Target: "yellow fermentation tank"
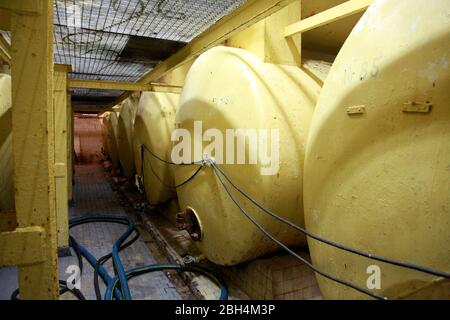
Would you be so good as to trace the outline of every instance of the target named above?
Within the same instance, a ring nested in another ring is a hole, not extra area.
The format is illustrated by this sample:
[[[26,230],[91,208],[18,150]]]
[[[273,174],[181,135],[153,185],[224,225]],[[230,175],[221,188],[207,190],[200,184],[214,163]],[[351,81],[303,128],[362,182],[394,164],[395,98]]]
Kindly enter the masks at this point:
[[[13,169],[13,162],[11,124],[11,79],[10,75],[4,74],[0,74],[0,212],[14,212],[14,192]]]
[[[141,177],[147,198],[150,204],[154,205],[162,203],[176,196],[174,185],[173,167],[158,160],[154,157],[155,155],[163,159],[170,160],[171,150],[172,144],[171,139],[171,135],[175,127],[175,119],[176,109],[179,98],[179,94],[171,93],[143,92],[140,99],[134,124],[133,138],[134,150],[134,161],[137,174]]]
[[[216,47],[199,56],[188,73],[180,101],[176,119],[176,128],[188,130],[192,144],[205,146],[203,151],[218,162],[226,162],[226,156],[231,157],[227,164],[218,165],[246,192],[264,205],[297,224],[303,225],[302,186],[305,143],[314,107],[321,87],[299,68],[263,63],[256,55],[241,49],[222,47]],[[239,210],[226,193],[210,167],[205,167],[192,181],[177,190],[181,208],[185,211],[184,219],[191,223],[190,232],[200,249],[210,261],[223,265],[234,265],[276,250],[278,246],[266,238]],[[236,197],[249,213],[270,232],[287,245],[301,245],[306,242],[302,236],[259,211],[241,196]],[[180,184],[193,175],[199,165],[175,167],[176,184]],[[223,148],[216,144],[217,148],[223,156],[223,161],[219,160],[220,154],[206,147],[212,142],[223,141]],[[237,164],[238,146],[245,149],[245,164]],[[193,148],[191,160],[198,161],[205,157]],[[174,142],[174,152],[185,155],[186,150],[180,151],[178,142]],[[235,146],[225,153],[226,144],[234,141]],[[232,135],[236,134],[240,139],[227,138],[227,128]],[[198,133],[199,124],[204,135]],[[235,156],[231,156],[230,150],[234,150]],[[267,159],[261,156],[259,151],[265,154]],[[250,155],[257,157],[252,160]]]
[[[113,111],[109,112],[106,112],[102,120],[103,124],[104,149],[105,147],[107,152],[112,162],[113,167],[117,168],[119,164],[119,157],[116,136],[117,126],[117,122],[118,118],[117,113]]]
[[[327,78],[312,121],[306,152],[304,190],[306,229],[316,234],[339,243],[375,254],[440,270],[450,273],[450,18],[450,1],[436,0],[431,3],[427,1],[375,1],[355,27],[338,56]],[[313,263],[322,270],[360,286],[391,298],[450,298],[450,282],[419,272],[389,265],[341,251],[310,239],[309,245]],[[343,299],[366,298],[363,294],[318,276],[321,292],[327,299]],[[379,283],[376,278],[381,270]]]
[[[120,112],[118,119],[117,132],[118,136],[117,137],[119,159],[124,176],[129,179],[134,177],[135,172],[133,152],[132,133],[135,117],[137,110],[138,100],[133,96],[124,101],[121,107]]]

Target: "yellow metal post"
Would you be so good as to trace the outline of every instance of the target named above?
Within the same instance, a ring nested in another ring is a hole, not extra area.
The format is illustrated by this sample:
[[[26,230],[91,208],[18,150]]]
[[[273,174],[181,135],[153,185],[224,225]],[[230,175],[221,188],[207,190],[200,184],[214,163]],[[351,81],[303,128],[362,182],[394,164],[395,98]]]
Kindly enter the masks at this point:
[[[0,8],[14,12],[18,14],[27,15],[36,15],[45,14],[45,10],[42,6],[43,3],[47,1],[43,0],[37,0],[33,1],[25,0],[0,0]]]
[[[265,19],[265,61],[269,63],[301,66],[301,60],[300,53],[301,51],[301,34],[288,39],[284,38],[284,31],[285,27],[301,18],[301,1],[296,1],[270,16]]]
[[[55,175],[56,209],[58,240],[58,248],[68,247],[69,236],[68,227],[68,158],[67,154],[68,148],[68,119],[67,96],[67,73],[71,70],[71,66],[63,65],[55,65],[54,72],[54,119],[55,141]]]
[[[295,1],[289,5],[227,40],[226,45],[246,49],[261,58],[264,62],[276,64],[292,65],[301,66],[301,35],[285,38],[284,34],[285,28],[295,22],[301,20],[301,1]]]
[[[71,96],[68,92],[66,99],[67,105],[67,185],[68,201],[71,201],[73,198],[72,184],[73,176],[73,113],[71,101]]]
[[[53,0],[41,0],[39,1],[0,1],[0,7],[9,4],[6,8],[12,10],[11,19],[12,42],[11,46],[12,104],[12,125],[14,158],[16,217],[19,231],[35,227],[41,239],[42,261],[31,264],[19,265],[19,276],[20,298],[25,299],[57,299],[59,295],[58,273],[57,264],[56,220],[54,194],[54,135],[52,119],[53,99]],[[39,13],[28,14],[26,4],[30,4],[30,11],[35,11],[38,5]],[[18,252],[24,248],[19,242],[15,248]],[[14,11],[14,3],[20,4],[18,11]],[[33,238],[23,238],[29,243],[33,242]],[[17,242],[9,242],[12,247]]]

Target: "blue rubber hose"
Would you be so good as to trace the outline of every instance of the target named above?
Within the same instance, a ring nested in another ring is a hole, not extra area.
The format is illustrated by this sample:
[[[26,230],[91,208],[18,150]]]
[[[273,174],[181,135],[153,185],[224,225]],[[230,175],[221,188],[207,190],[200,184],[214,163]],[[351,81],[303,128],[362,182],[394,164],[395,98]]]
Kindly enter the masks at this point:
[[[154,264],[151,265],[140,267],[126,271],[127,280],[140,275],[152,272],[162,271],[169,270],[176,270],[186,272],[191,272],[201,274],[205,276],[217,284],[220,290],[220,295],[219,300],[228,300],[228,289],[225,283],[219,278],[210,271],[204,268],[197,266],[187,266],[179,264]],[[104,300],[112,300],[113,296],[112,293],[114,289],[115,291],[117,286],[119,282],[117,275],[110,283],[105,291]]]
[[[87,260],[92,267],[95,268],[97,261],[97,260],[86,248],[81,245],[78,244],[78,248],[83,257]],[[98,270],[100,276],[104,282],[106,286],[112,285],[114,278],[111,277],[103,266],[99,266]],[[121,291],[117,288],[115,288],[114,292],[114,296],[118,299],[122,299],[122,295]]]
[[[134,222],[130,219],[128,219],[128,228],[114,244],[112,252],[112,257],[114,265],[117,271],[117,275],[120,281],[120,285],[122,293],[123,300],[131,300],[131,294],[123,265],[120,259],[119,254],[119,249],[126,239],[130,236],[134,229]]]
[[[111,216],[89,216],[87,217],[74,218],[70,220],[70,228],[86,223],[99,222],[107,222],[123,224],[128,226],[127,230],[122,235],[114,244],[112,252],[113,263],[118,275],[120,282],[121,291],[117,290],[114,290],[115,297],[119,299],[121,298],[125,300],[131,300],[131,295],[123,266],[119,256],[119,249],[121,245],[129,236],[133,232],[134,226],[134,222],[126,216],[121,216],[117,217]],[[86,249],[81,245],[75,242],[81,254],[85,257],[92,267],[95,267],[97,263],[97,259]],[[99,274],[107,287],[112,279],[101,264],[99,267]]]
[[[122,224],[127,226],[126,230],[115,242],[111,254],[113,265],[117,273],[114,278],[111,277],[101,263],[84,247],[77,243],[75,239],[71,238],[73,248],[87,260],[92,267],[98,269],[98,273],[105,284],[107,288],[104,296],[106,301],[115,298],[118,300],[131,300],[131,294],[128,284],[128,280],[132,278],[147,273],[168,270],[176,270],[186,272],[198,273],[207,277],[218,285],[220,289],[220,300],[224,300],[228,299],[228,289],[225,283],[210,271],[198,266],[188,266],[180,264],[156,264],[132,269],[125,271],[119,255],[120,250],[135,241],[131,240],[129,243],[124,245],[123,244],[135,229],[134,221],[125,216],[90,216],[71,219],[69,225],[70,228],[87,223],[102,222]],[[120,284],[120,291],[118,287]]]

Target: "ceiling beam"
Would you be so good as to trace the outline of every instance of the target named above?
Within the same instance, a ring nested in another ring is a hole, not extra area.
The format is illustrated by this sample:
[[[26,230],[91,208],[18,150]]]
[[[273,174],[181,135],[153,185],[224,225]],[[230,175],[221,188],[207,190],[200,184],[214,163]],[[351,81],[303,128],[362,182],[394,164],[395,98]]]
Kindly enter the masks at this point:
[[[142,84],[130,82],[117,82],[113,81],[93,80],[79,80],[69,79],[68,84],[69,88],[81,88],[90,89],[109,90],[132,91],[151,91],[151,85],[147,84]]]
[[[183,48],[173,55],[142,76],[137,83],[148,83],[156,81],[177,67],[185,63],[201,54],[211,48],[222,43],[229,38],[250,26],[274,13],[296,0],[247,0],[244,4],[228,15],[221,19],[204,33],[193,40]],[[104,111],[119,103],[128,97],[129,93],[126,92],[117,98],[112,105],[107,106]]]
[[[93,97],[76,97],[72,96],[72,107],[74,112],[92,112],[97,113],[101,111],[104,107],[106,104],[111,103],[115,99],[111,98],[98,98],[98,97],[94,99]]]
[[[290,25],[285,28],[285,37],[290,37],[325,25],[339,20],[349,16],[366,10],[375,0],[350,0],[341,4],[319,13]]]
[[[181,92],[181,87],[168,84],[160,83],[151,83],[147,84],[143,83],[125,82],[104,81],[96,80],[81,80],[69,79],[68,84],[69,88],[83,88],[87,89],[108,90],[115,90],[131,92],[136,91],[153,91],[174,92],[178,93]]]

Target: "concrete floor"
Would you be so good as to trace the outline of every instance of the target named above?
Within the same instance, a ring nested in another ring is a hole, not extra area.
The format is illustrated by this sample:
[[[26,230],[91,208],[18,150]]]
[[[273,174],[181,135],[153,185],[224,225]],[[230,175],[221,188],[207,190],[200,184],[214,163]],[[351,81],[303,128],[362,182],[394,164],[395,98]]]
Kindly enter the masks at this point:
[[[125,209],[119,202],[118,198],[111,188],[102,167],[96,164],[85,164],[75,166],[74,204],[70,209],[70,216],[74,217],[94,215],[126,215]],[[71,231],[71,235],[75,237],[77,241],[88,249],[94,256],[98,258],[110,252],[114,242],[122,233],[125,226],[103,223],[94,223],[75,227]],[[165,273],[158,272],[141,276],[130,280],[130,287],[133,299],[165,299],[170,300],[181,299],[180,292],[186,292],[187,288],[180,288],[175,286]],[[156,263],[166,262],[159,252],[151,252],[145,241],[145,234],[140,239],[120,253],[121,259],[125,269]],[[0,299],[9,299],[12,292],[17,286],[17,268],[0,268]],[[93,283],[93,270],[84,259],[84,268],[81,280],[81,289],[87,299],[95,299]],[[66,279],[69,275],[64,272],[69,265],[77,265],[77,261],[75,256],[59,258],[60,279]],[[109,273],[114,275],[110,260],[105,266]],[[61,299],[74,299],[70,293],[61,296]],[[102,293],[104,292],[104,287],[101,283]]]

